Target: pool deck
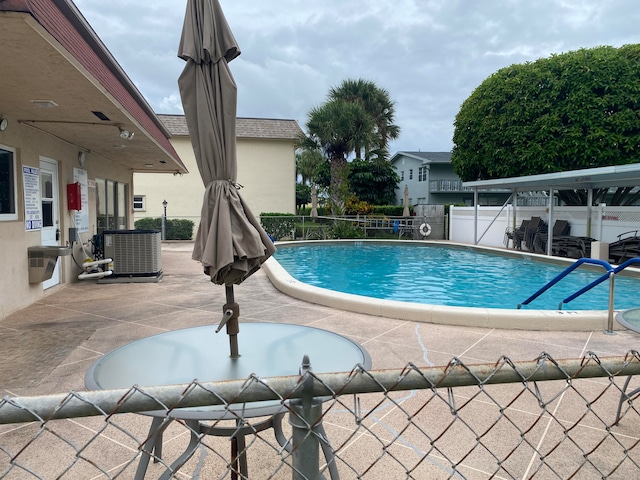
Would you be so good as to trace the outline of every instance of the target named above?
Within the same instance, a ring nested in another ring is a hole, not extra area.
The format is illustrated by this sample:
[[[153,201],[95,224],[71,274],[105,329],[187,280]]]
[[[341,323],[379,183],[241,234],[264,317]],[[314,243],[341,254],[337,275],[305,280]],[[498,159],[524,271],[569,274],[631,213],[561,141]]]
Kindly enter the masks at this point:
[[[162,256],[164,276],[159,283],[105,284],[87,281],[59,287],[55,293],[32,305],[0,320],[0,344],[3,354],[0,360],[0,385],[4,396],[31,396],[84,390],[84,373],[97,358],[119,346],[150,335],[172,330],[219,323],[224,302],[224,288],[210,283],[198,264],[191,259],[192,243],[162,243]],[[312,326],[336,332],[356,341],[367,349],[372,358],[373,369],[403,368],[410,362],[420,367],[447,364],[454,356],[467,363],[496,362],[503,354],[515,361],[535,359],[543,351],[558,359],[579,359],[591,350],[600,356],[622,355],[640,346],[638,334],[622,329],[615,335],[605,334],[600,327],[582,331],[519,330],[490,326],[461,326],[388,318],[343,310],[339,304],[327,306],[291,297],[277,290],[262,269],[235,289],[236,300],[240,305],[240,322],[281,322]],[[81,445],[88,431],[96,432],[101,427],[89,419],[64,420],[66,433],[72,441],[76,436]],[[9,439],[15,427],[0,424],[0,446]],[[477,469],[467,478],[488,478],[491,466],[484,471]],[[43,461],[39,466],[43,478],[51,478],[46,469],[56,466]],[[186,468],[179,478],[214,478],[187,474],[193,469]],[[114,470],[125,460],[110,457]],[[32,455],[46,455],[46,447],[40,453],[35,446]],[[172,439],[167,431],[165,440],[170,450]],[[153,472],[159,472],[160,465],[153,465]],[[636,436],[638,419],[632,419],[634,424]],[[379,472],[377,478],[390,478]],[[358,450],[358,439],[351,448]],[[537,405],[532,414],[539,415]]]

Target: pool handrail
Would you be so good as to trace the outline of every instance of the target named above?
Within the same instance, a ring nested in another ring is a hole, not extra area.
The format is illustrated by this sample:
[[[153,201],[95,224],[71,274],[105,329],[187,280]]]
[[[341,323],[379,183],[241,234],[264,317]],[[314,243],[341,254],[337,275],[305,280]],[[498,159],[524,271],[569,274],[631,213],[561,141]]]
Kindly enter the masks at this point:
[[[607,262],[603,260],[583,257],[579,259],[549,282],[516,307],[520,309],[522,305],[527,305],[539,296],[561,280],[578,267],[583,264],[588,264],[599,265],[605,268],[607,271],[606,277],[608,278],[609,273],[613,271],[613,267]]]
[[[635,263],[640,263],[640,257],[635,257],[626,261],[600,277],[563,300],[562,303],[566,304],[573,300],[587,291],[608,279],[611,273],[616,274],[623,270],[629,266]]]

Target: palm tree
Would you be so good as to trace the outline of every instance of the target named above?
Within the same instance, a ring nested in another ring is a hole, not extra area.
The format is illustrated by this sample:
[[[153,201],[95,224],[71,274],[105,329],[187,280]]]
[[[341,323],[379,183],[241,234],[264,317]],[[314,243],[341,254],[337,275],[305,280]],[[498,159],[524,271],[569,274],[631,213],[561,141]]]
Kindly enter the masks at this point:
[[[331,88],[329,95],[330,100],[342,99],[351,102],[360,103],[373,120],[374,126],[372,143],[356,145],[355,150],[356,158],[361,158],[363,149],[367,159],[372,150],[386,150],[390,140],[398,139],[400,132],[400,127],[394,124],[395,110],[394,105],[387,90],[377,87],[374,82],[362,79],[347,79],[338,87]]]
[[[296,155],[296,174],[300,176],[302,185],[306,185],[310,183],[315,183],[315,179],[319,166],[324,160],[322,152],[316,148],[300,148]]]
[[[360,102],[352,102],[342,99],[332,99],[318,107],[313,108],[309,113],[306,125],[308,136],[302,139],[298,145],[308,146],[312,145],[324,151],[330,164],[331,175],[330,188],[330,196],[332,207],[332,213],[336,215],[344,212],[344,202],[348,195],[348,171],[347,156],[360,146],[372,144],[373,121]]]

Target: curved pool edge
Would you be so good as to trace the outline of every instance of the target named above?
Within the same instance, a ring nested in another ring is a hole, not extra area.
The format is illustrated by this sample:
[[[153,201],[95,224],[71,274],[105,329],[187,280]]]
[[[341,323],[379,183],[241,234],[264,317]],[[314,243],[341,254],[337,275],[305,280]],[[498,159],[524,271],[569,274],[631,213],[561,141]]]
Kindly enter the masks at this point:
[[[269,258],[262,266],[269,279],[276,289],[289,296],[311,303],[322,305],[352,312],[403,320],[457,326],[526,330],[567,331],[585,331],[606,330],[608,321],[608,313],[604,311],[548,310],[524,310],[444,306],[387,300],[339,292],[303,283],[294,278],[273,258]],[[302,245],[353,242],[354,240],[326,241],[282,242],[277,245]],[[429,241],[405,241],[412,244],[421,243],[436,244],[466,248],[477,248],[472,245]],[[488,247],[482,247],[478,250],[489,250],[504,254],[504,250]],[[398,243],[398,241],[365,241],[374,242]],[[525,251],[526,256],[539,256]],[[620,328],[616,321],[613,328]],[[510,251],[509,254],[517,255],[517,252]]]

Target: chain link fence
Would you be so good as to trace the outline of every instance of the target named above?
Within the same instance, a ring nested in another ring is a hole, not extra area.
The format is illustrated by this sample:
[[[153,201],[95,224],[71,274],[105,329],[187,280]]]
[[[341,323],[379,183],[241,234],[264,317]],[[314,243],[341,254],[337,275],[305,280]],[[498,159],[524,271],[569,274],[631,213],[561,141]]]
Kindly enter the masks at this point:
[[[118,390],[81,392],[35,397],[5,397],[0,404],[0,476],[11,479],[107,479],[154,478],[199,479],[229,478],[274,479],[362,478],[415,479],[499,479],[640,478],[640,417],[635,398],[638,393],[633,376],[640,374],[640,353],[631,350],[626,356],[599,358],[594,353],[577,360],[556,360],[545,354],[529,362],[514,362],[504,356],[492,364],[467,365],[454,358],[447,366],[419,368],[411,364],[400,370],[366,370],[358,366],[348,373],[316,374],[304,359],[300,376],[265,378],[250,376],[247,380]]]

